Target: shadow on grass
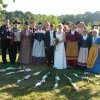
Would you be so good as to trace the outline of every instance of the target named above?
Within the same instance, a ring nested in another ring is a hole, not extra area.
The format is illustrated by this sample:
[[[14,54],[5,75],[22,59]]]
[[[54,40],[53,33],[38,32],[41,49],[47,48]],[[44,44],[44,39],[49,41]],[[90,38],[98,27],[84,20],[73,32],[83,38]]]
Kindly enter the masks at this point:
[[[89,99],[94,96],[98,96],[100,91],[98,93],[98,91],[94,94],[92,96],[91,91],[91,89],[81,89],[81,88],[85,87],[89,85],[89,83],[85,83],[85,85],[81,86],[80,87],[80,88],[81,90],[77,92],[72,91],[71,86],[69,82],[64,76],[64,74],[65,74],[72,78],[73,82],[74,82],[78,83],[76,82],[83,81],[79,78],[77,78],[71,75],[72,73],[76,73],[80,75],[83,75],[83,72],[79,72],[78,70],[70,69],[69,68],[66,70],[57,70],[51,67],[43,66],[30,66],[31,69],[32,67],[32,72],[27,73],[23,73],[12,75],[5,76],[4,73],[1,75],[2,79],[1,77],[0,81],[3,81],[0,84],[2,87],[6,87],[2,89],[1,88],[0,92],[7,92],[7,93],[12,95],[14,97],[22,96],[27,95],[31,93],[41,93],[51,91],[56,91],[52,89],[54,88],[53,87],[55,83],[55,75],[58,75],[60,78],[61,79],[59,83],[59,87],[57,89],[61,92],[57,93],[55,92],[54,94],[59,97],[60,95],[64,95],[66,97],[71,100],[80,100]],[[35,73],[33,72],[37,72],[38,71],[42,71],[40,75],[31,77],[31,78],[20,83],[15,85],[16,86],[12,86],[12,84],[14,84],[18,81],[16,80],[23,78],[25,75]],[[35,84],[41,80],[43,75],[48,74],[46,73],[51,72],[50,76],[47,79],[45,83],[44,83],[40,86],[36,88],[34,88]],[[7,67],[11,67],[11,65],[7,66],[5,66],[5,68]],[[18,65],[14,65],[13,67],[18,67]],[[10,87],[8,86],[6,85],[10,85]]]
[[[91,89],[87,89],[81,90],[77,92],[71,90],[71,88],[67,87],[63,88],[62,88],[60,92],[56,94],[56,96],[63,95],[67,97],[68,99],[69,100],[92,100],[90,99],[95,100],[95,99],[92,98],[99,98],[97,100],[99,100],[100,95],[100,91],[95,92],[97,93],[91,94]],[[65,93],[66,93],[66,94],[65,95]]]

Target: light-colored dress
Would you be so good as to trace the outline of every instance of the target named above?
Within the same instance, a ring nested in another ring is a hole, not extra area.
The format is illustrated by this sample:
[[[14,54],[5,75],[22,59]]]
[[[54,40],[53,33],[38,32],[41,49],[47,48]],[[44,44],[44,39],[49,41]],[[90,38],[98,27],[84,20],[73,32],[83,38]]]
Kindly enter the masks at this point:
[[[64,42],[59,43],[56,47],[56,48],[54,52],[54,68],[59,69],[63,69],[67,68],[66,59],[65,51]],[[56,38],[60,39],[59,40],[59,41],[63,40],[64,33],[56,33]]]
[[[38,64],[43,64],[45,61],[45,52],[44,39],[45,31],[41,30],[36,30],[34,33],[34,40],[32,53],[33,61],[33,63]]]
[[[81,35],[79,41],[79,46],[80,48],[78,58],[78,64],[81,68],[81,65],[84,69],[87,65],[87,61],[89,49],[90,48],[92,43],[92,39],[86,35]]]

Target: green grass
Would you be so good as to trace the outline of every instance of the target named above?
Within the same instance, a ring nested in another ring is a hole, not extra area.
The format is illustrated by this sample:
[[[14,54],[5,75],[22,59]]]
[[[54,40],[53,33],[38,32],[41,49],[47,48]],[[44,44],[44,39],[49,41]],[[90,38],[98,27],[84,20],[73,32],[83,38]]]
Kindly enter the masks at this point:
[[[96,74],[90,74],[87,76],[93,79],[93,81],[91,82],[85,82],[81,79],[73,76],[70,74],[75,73],[79,74],[77,75],[83,76],[84,74],[78,70],[76,69],[69,69],[69,68],[66,70],[57,70],[52,68],[52,67],[53,66],[49,67],[45,65],[46,66],[38,66],[33,65],[25,67],[30,68],[32,69],[32,72],[25,73],[21,73],[10,75],[5,75],[6,72],[0,73],[0,100],[100,100],[100,85],[95,85],[94,82],[96,82],[100,83],[100,78],[96,78],[95,75]],[[17,80],[23,78],[25,75],[34,73],[38,71],[42,71],[40,75],[31,77],[29,80],[25,80],[18,84],[16,84]],[[51,72],[50,76],[47,78],[46,83],[42,83],[44,84],[36,88],[34,88],[35,84],[40,80],[41,80],[42,76],[48,72],[50,71]],[[75,82],[79,88],[79,91],[77,92],[73,91],[72,88],[72,87],[69,82],[64,76],[64,74],[65,74],[72,78],[73,82]],[[59,87],[57,89],[53,89],[53,86],[55,82],[55,78],[54,78],[56,74],[59,76],[60,76]],[[0,64],[0,69],[4,68],[13,67],[19,67],[19,65],[18,64],[14,65],[9,65],[11,64],[5,65],[4,65],[1,63]],[[1,61],[1,59],[0,58],[0,63]]]

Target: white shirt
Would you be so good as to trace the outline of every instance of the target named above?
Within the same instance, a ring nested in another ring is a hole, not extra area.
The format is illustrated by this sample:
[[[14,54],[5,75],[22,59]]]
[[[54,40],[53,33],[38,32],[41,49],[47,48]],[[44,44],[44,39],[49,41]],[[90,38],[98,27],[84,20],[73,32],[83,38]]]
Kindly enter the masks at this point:
[[[45,31],[41,29],[40,31],[39,29],[34,32],[35,33],[44,33],[45,35]]]
[[[53,46],[53,40],[54,42],[53,36],[53,32],[55,31],[50,31],[50,46]]]
[[[71,31],[71,35],[74,35],[75,33],[75,31]]]
[[[87,35],[83,35],[83,40],[86,40],[88,36]]]
[[[92,41],[93,45],[96,41],[98,37],[94,38],[93,36]]]
[[[21,30],[19,28],[18,31],[14,31],[14,39],[15,43],[16,41],[20,41],[20,34]]]

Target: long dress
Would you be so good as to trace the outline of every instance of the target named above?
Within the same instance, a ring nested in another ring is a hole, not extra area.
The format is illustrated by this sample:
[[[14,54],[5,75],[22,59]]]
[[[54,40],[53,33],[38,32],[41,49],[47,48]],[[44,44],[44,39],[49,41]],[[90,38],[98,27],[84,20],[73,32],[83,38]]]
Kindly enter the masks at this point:
[[[66,59],[65,51],[64,42],[62,42],[58,44],[55,49],[54,54],[54,68],[59,69],[66,69],[67,68]],[[60,39],[59,40],[59,41],[63,40],[63,37],[64,33],[56,33],[56,38]]]
[[[93,73],[100,73],[100,37],[98,37],[95,42],[95,49],[93,50],[93,52],[91,52],[91,55],[97,54],[95,55],[96,56],[96,60],[95,57],[92,56],[93,59],[94,59],[95,62],[92,68],[89,68],[87,69],[88,72],[93,72]],[[96,50],[96,52],[94,52]],[[98,49],[96,50],[96,49]],[[98,51],[97,51],[98,50]],[[91,59],[92,60],[92,59]],[[91,66],[90,66],[91,67]]]
[[[92,43],[92,39],[86,35],[87,36],[81,35],[79,41],[79,46],[80,48],[78,58],[78,64],[81,70],[85,70],[87,65],[87,61],[89,49],[90,48]]]
[[[24,64],[31,64],[32,62],[32,37],[33,33],[29,30],[30,31],[24,30],[21,32],[21,45],[19,57],[19,63]]]
[[[45,48],[44,41],[45,31],[41,30],[36,30],[34,33],[34,41],[33,45],[32,56],[34,64],[40,65],[45,63]]]
[[[67,32],[66,35],[66,41],[67,39],[66,48],[66,55],[67,61],[67,65],[71,67],[76,67],[77,65],[78,54],[78,50],[79,46],[78,48],[78,42],[80,35],[79,33],[75,31],[74,34],[71,34],[71,30],[70,32]]]

